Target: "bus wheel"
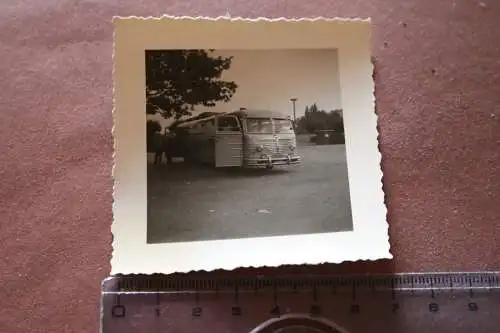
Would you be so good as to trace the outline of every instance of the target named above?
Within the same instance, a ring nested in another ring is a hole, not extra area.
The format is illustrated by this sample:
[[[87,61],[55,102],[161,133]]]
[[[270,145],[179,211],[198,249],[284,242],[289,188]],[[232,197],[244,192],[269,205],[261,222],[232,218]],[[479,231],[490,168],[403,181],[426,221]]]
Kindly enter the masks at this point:
[[[274,166],[271,164],[270,165],[266,165],[266,169],[270,170],[273,169]]]

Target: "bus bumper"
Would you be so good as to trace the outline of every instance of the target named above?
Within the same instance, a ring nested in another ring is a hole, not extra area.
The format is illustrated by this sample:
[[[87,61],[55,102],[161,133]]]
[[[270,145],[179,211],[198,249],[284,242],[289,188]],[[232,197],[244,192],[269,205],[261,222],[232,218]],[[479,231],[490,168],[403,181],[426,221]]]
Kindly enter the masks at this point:
[[[296,166],[301,164],[301,157],[297,155],[290,155],[283,157],[261,156],[260,158],[248,160],[247,167],[252,168],[267,168],[275,166]]]

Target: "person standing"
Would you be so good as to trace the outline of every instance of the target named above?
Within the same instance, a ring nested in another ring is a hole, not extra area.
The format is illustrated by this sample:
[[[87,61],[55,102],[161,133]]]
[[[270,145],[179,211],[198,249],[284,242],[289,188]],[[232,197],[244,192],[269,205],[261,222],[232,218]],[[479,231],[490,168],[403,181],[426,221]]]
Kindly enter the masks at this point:
[[[173,159],[173,144],[174,138],[172,133],[170,132],[165,131],[165,133],[163,136],[163,151],[165,155],[167,162],[167,164],[171,164]]]
[[[163,161],[163,151],[164,153],[163,144],[163,135],[160,133],[156,132],[154,135],[153,139],[154,149],[155,155],[154,164],[161,164]]]

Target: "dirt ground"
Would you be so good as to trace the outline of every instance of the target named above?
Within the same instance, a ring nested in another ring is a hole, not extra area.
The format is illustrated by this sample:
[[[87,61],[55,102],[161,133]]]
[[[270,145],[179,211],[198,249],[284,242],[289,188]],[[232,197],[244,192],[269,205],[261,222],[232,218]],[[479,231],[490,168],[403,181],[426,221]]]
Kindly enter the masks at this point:
[[[298,137],[298,151],[303,160],[303,165],[296,167],[276,167],[272,170],[214,170],[207,166],[191,165],[181,162],[170,165],[158,165],[148,164],[148,243],[177,242],[285,235],[331,232],[352,230],[352,223],[345,151],[345,145],[330,145],[318,146],[308,143],[307,138]]]

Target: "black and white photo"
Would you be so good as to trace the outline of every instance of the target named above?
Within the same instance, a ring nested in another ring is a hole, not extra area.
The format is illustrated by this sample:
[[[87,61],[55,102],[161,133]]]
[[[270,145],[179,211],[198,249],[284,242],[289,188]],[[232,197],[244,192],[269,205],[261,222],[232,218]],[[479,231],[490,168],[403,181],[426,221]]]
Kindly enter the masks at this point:
[[[288,50],[149,50],[145,51],[146,65],[146,92],[148,171],[148,243],[192,241],[347,231],[352,229],[342,113],[337,65],[337,51],[333,49],[317,49],[309,50],[292,49]]]
[[[114,273],[168,273],[256,266],[272,266],[390,258],[385,206],[383,200],[374,100],[373,68],[370,55],[370,20],[288,20],[200,19],[164,17],[160,18],[115,18],[114,87],[114,136],[115,140],[113,250],[112,266]],[[174,31],[182,31],[182,37]]]

